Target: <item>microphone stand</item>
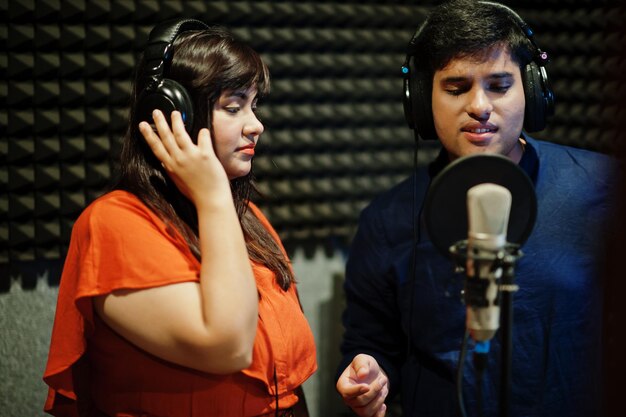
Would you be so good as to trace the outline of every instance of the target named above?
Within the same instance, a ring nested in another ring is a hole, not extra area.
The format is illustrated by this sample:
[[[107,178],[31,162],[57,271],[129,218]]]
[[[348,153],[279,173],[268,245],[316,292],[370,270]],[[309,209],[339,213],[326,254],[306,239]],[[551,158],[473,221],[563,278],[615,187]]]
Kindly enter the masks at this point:
[[[510,413],[511,383],[512,353],[513,306],[513,293],[520,289],[514,282],[514,272],[516,260],[520,258],[522,254],[517,245],[510,245],[502,262],[503,268],[503,274],[501,280],[501,285],[499,285],[501,306],[501,324],[502,332],[501,369],[500,404],[500,417],[509,417]]]
[[[510,417],[511,386],[512,350],[513,308],[513,295],[520,287],[514,283],[515,262],[524,255],[519,248],[519,245],[507,243],[505,247],[488,258],[469,254],[467,248],[467,240],[461,240],[449,248],[457,267],[457,271],[464,270],[468,257],[480,261],[493,261],[494,268],[503,267],[502,276],[500,280],[498,298],[500,305],[501,353],[501,360],[499,417]]]

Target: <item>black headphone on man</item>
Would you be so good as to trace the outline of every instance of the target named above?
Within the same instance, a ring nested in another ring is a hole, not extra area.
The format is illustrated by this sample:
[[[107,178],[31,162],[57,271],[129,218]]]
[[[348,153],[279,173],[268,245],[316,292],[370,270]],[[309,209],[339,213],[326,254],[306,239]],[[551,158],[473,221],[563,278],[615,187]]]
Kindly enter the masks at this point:
[[[545,66],[548,61],[548,54],[538,47],[533,38],[534,32],[517,13],[508,7],[498,3],[483,1],[481,3],[491,5],[505,10],[511,15],[530,42],[535,50],[534,56],[531,62],[522,69],[522,80],[526,103],[525,108],[524,129],[529,132],[539,131],[545,128],[548,117],[554,115],[554,94],[550,87]],[[404,90],[403,101],[405,118],[410,128],[415,130],[422,139],[437,139],[432,113],[432,102],[431,98],[432,86],[432,76],[426,68],[417,66],[415,57],[416,51],[415,45],[428,21],[428,18],[418,29],[410,41],[405,62],[402,67],[402,71],[404,79]]]
[[[187,130],[189,131],[193,128],[194,116],[194,106],[190,95],[181,84],[167,77],[173,54],[173,42],[183,32],[209,29],[206,24],[198,20],[182,18],[165,21],[158,24],[151,30],[146,48],[144,52],[145,72],[142,76],[147,78],[146,87],[140,92],[136,107],[136,114],[137,120],[144,120],[152,122],[152,110],[159,109],[166,115],[170,115],[172,111],[176,110],[180,111]]]

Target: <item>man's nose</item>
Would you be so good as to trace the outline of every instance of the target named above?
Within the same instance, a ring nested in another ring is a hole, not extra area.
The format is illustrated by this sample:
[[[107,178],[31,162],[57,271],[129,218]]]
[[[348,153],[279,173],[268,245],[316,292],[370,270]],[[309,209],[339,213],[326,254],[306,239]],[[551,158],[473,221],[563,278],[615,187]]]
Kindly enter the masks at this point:
[[[493,106],[490,99],[483,88],[474,88],[467,97],[469,97],[469,101],[467,105],[467,113],[474,118],[480,120],[487,120],[493,110]]]

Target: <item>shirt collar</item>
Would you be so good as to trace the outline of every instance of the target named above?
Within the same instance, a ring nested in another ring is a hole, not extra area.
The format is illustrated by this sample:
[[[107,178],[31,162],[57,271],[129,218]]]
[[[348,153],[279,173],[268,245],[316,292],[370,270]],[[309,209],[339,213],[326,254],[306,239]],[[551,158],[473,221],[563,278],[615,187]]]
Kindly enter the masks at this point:
[[[538,173],[539,163],[539,159],[536,150],[532,144],[526,139],[526,135],[523,135],[525,140],[525,146],[523,154],[521,159],[518,165],[522,168],[529,177],[534,185],[536,183]]]
[[[534,184],[536,184],[537,174],[538,174],[539,162],[538,156],[536,151],[532,144],[526,139],[526,135],[522,134],[525,140],[525,148],[521,159],[518,165],[529,177]],[[449,162],[446,150],[442,147],[436,158],[429,164],[428,169],[429,174],[432,180],[445,168]]]

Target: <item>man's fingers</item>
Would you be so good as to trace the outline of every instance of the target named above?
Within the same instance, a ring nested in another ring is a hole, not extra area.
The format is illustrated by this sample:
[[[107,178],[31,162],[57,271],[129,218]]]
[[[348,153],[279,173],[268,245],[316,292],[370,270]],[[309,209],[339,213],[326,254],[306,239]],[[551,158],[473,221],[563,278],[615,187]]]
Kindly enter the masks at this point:
[[[386,404],[383,403],[376,413],[375,413],[373,417],[384,417],[387,409]]]
[[[378,377],[383,372],[375,358],[369,355],[365,354],[357,354],[353,359],[351,366],[353,367],[356,377],[361,381],[366,381],[370,382],[374,379]]]
[[[366,379],[370,372],[372,366],[369,355],[360,354],[355,357],[351,363],[353,369],[357,379]]]
[[[356,413],[362,416],[373,416],[377,417],[386,415],[385,414],[386,407],[384,403],[388,393],[386,386],[383,386],[381,390],[377,392],[375,396],[370,396],[366,395],[361,397],[356,400],[353,409]],[[371,392],[375,392],[373,389]]]
[[[359,416],[376,417],[384,417],[386,412],[386,407],[384,402],[388,394],[388,380],[384,372],[382,372],[374,358],[368,355],[360,354],[355,357],[351,363],[344,371],[340,377],[337,384],[337,390],[342,396],[346,404],[356,412]]]
[[[380,406],[386,397],[388,392],[387,385],[386,381],[378,379],[368,386],[368,390],[361,394],[351,399],[352,404],[357,407],[372,407],[376,401]]]
[[[368,392],[369,388],[366,384],[344,384],[338,390],[344,399],[348,400],[357,398],[358,396],[362,395],[367,392]]]
[[[350,364],[343,372],[339,378],[336,385],[336,389],[345,400],[351,399],[368,391],[369,389],[368,384],[359,383],[354,377],[354,372]]]

